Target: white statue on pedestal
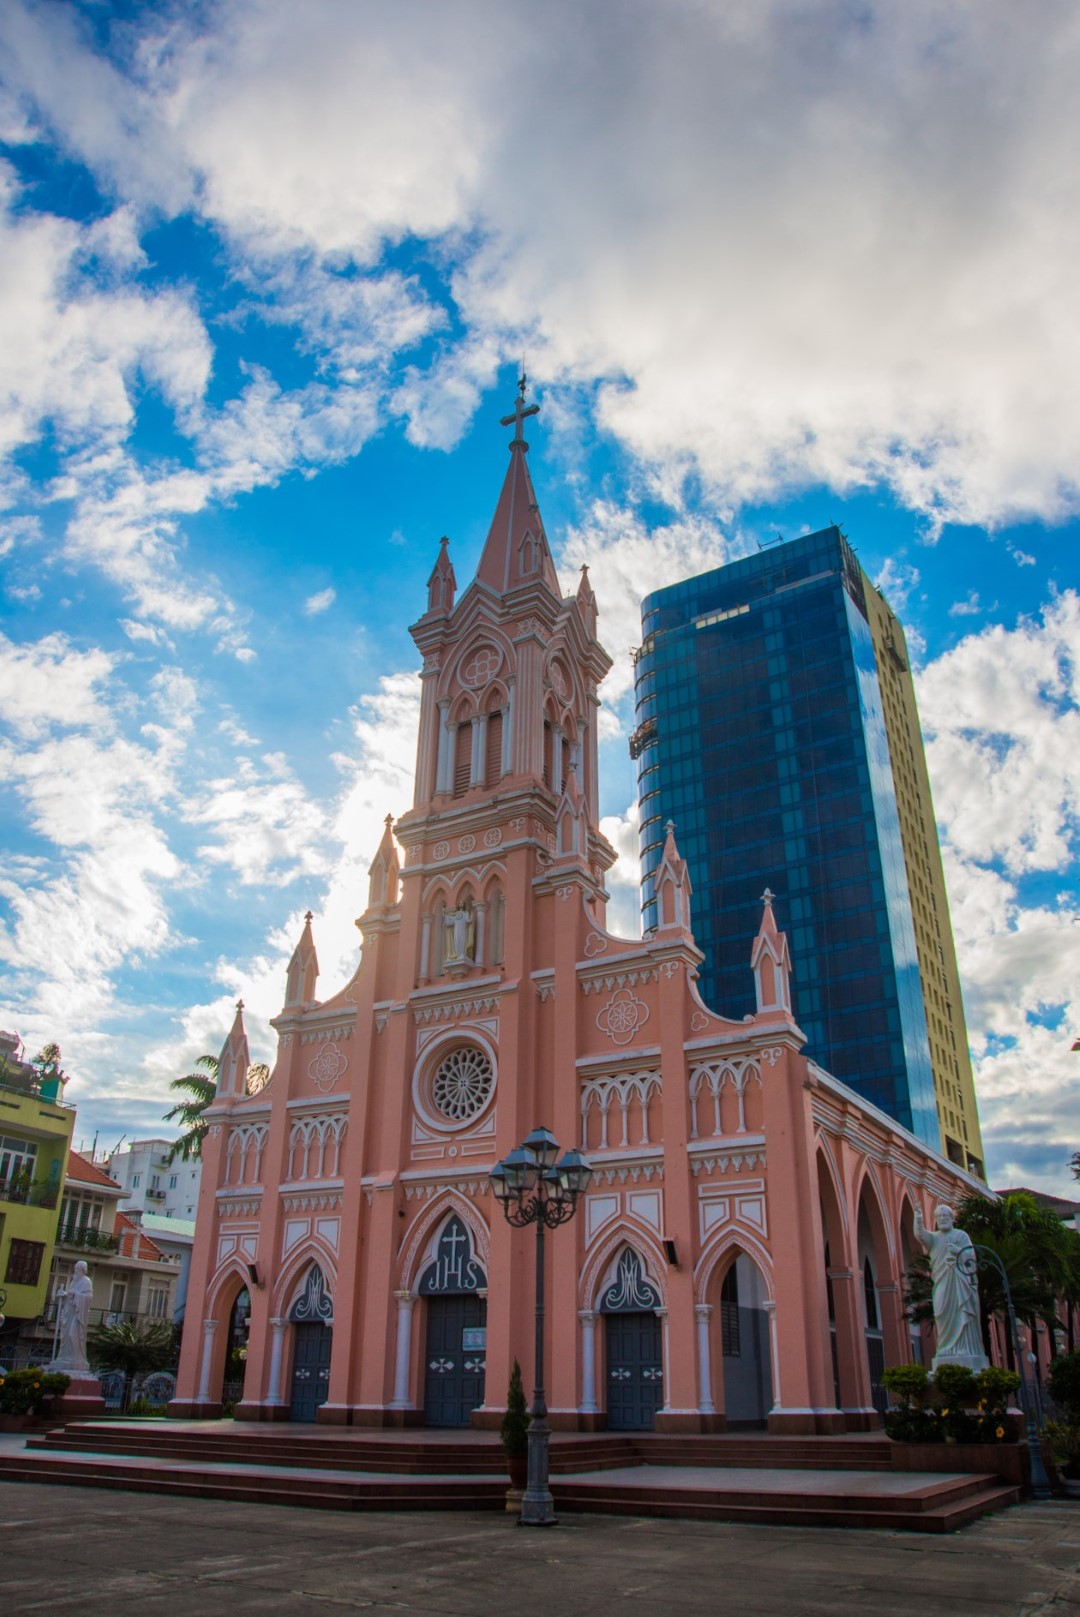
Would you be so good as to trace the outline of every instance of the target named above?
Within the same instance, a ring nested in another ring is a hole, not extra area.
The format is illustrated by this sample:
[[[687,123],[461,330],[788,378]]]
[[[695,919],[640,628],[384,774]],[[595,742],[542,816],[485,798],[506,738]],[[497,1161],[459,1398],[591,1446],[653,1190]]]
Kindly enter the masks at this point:
[[[919,1208],[914,1213],[914,1235],[926,1248],[930,1257],[933,1289],[933,1309],[938,1343],[931,1369],[947,1363],[963,1365],[977,1373],[989,1364],[982,1344],[975,1252],[969,1235],[955,1227],[953,1210],[946,1204],[935,1209],[935,1231],[926,1230]]]
[[[63,1371],[71,1375],[88,1374],[89,1368],[86,1353],[87,1335],[93,1286],[88,1274],[88,1266],[85,1260],[78,1260],[74,1267],[74,1272],[68,1287],[59,1292],[59,1339],[55,1357],[49,1368],[56,1371]]]

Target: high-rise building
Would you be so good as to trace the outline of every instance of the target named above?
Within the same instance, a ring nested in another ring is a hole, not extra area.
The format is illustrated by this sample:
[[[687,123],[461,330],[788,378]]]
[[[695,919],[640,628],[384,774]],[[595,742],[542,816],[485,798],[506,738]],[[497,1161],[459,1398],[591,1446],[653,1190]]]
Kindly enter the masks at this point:
[[[643,605],[643,643],[636,660],[636,727],[630,749],[638,761],[645,931],[656,922],[650,878],[662,860],[666,823],[673,819],[694,886],[695,933],[704,952],[701,987],[707,1003],[750,1014],[744,963],[754,936],[762,888],[774,890],[797,963],[794,1012],[808,1037],[808,1054],[949,1158],[982,1177],[982,1152],[962,1003],[934,815],[905,640],[895,615],[864,574],[846,538],[836,526],[775,546],[656,592]]]

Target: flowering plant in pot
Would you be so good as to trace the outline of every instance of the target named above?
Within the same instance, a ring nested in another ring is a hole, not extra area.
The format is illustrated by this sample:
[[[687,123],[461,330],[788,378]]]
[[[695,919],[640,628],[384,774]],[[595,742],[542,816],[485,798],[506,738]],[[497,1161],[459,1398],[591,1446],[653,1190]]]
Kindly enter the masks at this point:
[[[507,1459],[511,1485],[516,1488],[524,1488],[527,1480],[527,1466],[529,1418],[519,1362],[515,1359],[508,1387],[507,1406],[500,1425],[500,1436]]]

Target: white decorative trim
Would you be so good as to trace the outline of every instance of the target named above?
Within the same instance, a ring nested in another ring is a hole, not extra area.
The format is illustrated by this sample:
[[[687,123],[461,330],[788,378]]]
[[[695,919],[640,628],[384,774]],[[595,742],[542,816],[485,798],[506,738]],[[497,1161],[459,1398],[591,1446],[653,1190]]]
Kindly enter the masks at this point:
[[[351,1039],[355,1025],[354,1020],[337,1024],[311,1028],[300,1031],[300,1041],[302,1045],[307,1045],[342,1039]]]
[[[591,931],[585,941],[583,954],[590,959],[606,952],[609,946],[609,939],[597,931]]]
[[[611,1039],[614,1044],[624,1046],[632,1042],[638,1031],[650,1019],[650,1009],[645,1002],[637,998],[629,988],[620,987],[596,1016],[596,1026]]]
[[[319,1194],[281,1195],[281,1208],[288,1213],[315,1211],[323,1212],[341,1207],[343,1198],[341,1192],[328,1192]]]
[[[415,1026],[421,1026],[434,1022],[446,1022],[462,1017],[474,1018],[499,1011],[499,995],[492,995],[482,998],[445,1002],[413,1009]]]
[[[581,980],[582,991],[587,995],[591,993],[598,994],[602,992],[645,984],[659,980],[659,969],[649,967],[640,970],[636,969],[618,973],[614,973],[600,977],[592,977]]]

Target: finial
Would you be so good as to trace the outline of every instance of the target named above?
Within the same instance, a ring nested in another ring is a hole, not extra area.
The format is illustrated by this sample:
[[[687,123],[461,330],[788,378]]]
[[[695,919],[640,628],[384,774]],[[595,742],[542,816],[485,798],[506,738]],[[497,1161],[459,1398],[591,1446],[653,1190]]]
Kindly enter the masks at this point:
[[[513,448],[519,446],[527,448],[522,431],[522,426],[524,419],[539,412],[539,404],[525,405],[527,385],[527,379],[523,362],[522,372],[518,385],[518,390],[513,413],[500,419],[501,426],[513,425],[516,433],[509,447]]]
[[[439,542],[441,547],[448,547],[450,541],[448,536],[444,535],[440,538]]]
[[[388,829],[393,825],[393,815],[389,813],[385,816],[384,825]]]
[[[665,831],[668,836],[673,835],[675,830],[675,822],[670,818],[665,825]]]
[[[761,897],[761,902],[767,907],[771,906],[775,896],[767,886]]]
[[[309,909],[305,914],[305,922],[310,924],[313,920],[313,913]]]
[[[236,1010],[239,1014],[243,1011],[244,1007],[244,1003],[242,999],[239,999],[236,1004]]]

